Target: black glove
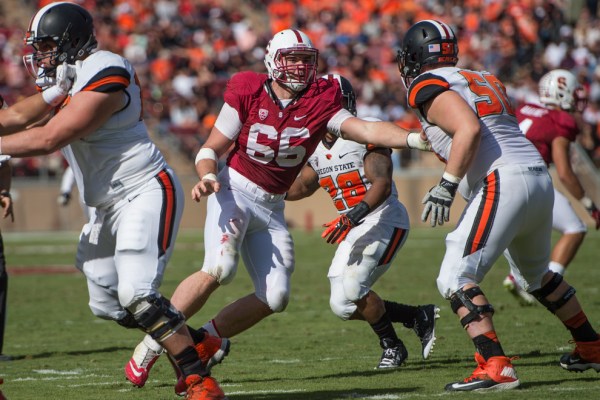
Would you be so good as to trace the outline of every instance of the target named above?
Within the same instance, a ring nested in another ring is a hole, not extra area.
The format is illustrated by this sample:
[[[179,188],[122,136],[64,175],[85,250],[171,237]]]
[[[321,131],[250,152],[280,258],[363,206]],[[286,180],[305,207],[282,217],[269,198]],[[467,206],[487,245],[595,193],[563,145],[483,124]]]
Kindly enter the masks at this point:
[[[362,201],[346,214],[341,215],[334,220],[323,225],[323,226],[328,228],[323,232],[322,237],[326,239],[327,243],[333,244],[336,243],[338,244],[342,242],[352,228],[362,223],[362,219],[371,212],[368,204]]]
[[[70,201],[71,197],[70,193],[62,193],[58,196],[57,201],[57,203],[61,206],[67,206]]]

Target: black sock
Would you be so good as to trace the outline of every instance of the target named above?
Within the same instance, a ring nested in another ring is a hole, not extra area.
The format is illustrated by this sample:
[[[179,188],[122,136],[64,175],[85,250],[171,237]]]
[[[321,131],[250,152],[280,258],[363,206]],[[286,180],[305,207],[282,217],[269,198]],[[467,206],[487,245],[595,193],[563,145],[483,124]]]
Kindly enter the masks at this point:
[[[376,333],[380,340],[380,344],[382,348],[392,347],[403,342],[398,338],[391,321],[387,313],[383,313],[385,314],[374,324],[370,324],[372,329]]]
[[[580,342],[588,342],[595,341],[599,338],[597,333],[591,325],[588,320],[586,314],[582,311],[581,311],[573,317],[568,320],[563,322],[566,328],[570,331],[572,336],[575,341]]]
[[[391,321],[397,323],[402,323],[405,327],[409,328],[413,328],[415,319],[420,309],[416,306],[407,305],[398,303],[391,301],[384,300],[385,308],[388,315]]]
[[[173,356],[173,358],[178,366],[184,377],[194,374],[202,376],[208,376],[209,374],[204,368],[200,359],[197,352],[193,346],[189,346],[180,353]]]
[[[196,330],[187,325],[188,330],[193,340],[195,345],[201,343],[204,338],[206,330],[202,328]]]
[[[477,336],[473,338],[473,342],[476,348],[478,353],[487,361],[490,357],[499,356],[505,356],[502,347],[499,342],[496,335],[495,331],[491,331],[484,334]]]
[[[588,321],[577,328],[569,328],[570,331],[573,338],[576,342],[590,342],[598,340],[599,338],[597,333]]]

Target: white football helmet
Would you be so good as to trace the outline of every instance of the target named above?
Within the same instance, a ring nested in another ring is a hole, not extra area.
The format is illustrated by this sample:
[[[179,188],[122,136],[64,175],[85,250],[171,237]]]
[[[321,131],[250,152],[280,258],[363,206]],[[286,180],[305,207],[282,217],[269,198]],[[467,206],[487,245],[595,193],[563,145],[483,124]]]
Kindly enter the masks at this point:
[[[539,86],[539,94],[541,103],[545,105],[551,105],[556,106],[565,111],[583,111],[587,102],[587,98],[585,90],[578,82],[574,74],[564,69],[557,69],[549,72],[540,79]]]
[[[313,45],[311,41],[306,34],[298,30],[286,29],[276,34],[267,45],[265,59],[264,61],[270,78],[286,86],[292,90],[297,92],[302,90],[316,79],[317,66],[318,62],[318,51]],[[288,56],[300,57],[302,61],[291,62],[288,60]]]

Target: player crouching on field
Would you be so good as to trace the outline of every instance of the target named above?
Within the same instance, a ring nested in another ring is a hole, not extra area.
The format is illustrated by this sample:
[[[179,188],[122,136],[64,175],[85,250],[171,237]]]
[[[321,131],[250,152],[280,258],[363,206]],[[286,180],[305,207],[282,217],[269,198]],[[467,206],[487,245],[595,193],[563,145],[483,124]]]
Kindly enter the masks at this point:
[[[329,193],[340,216],[328,224],[323,236],[330,244],[339,244],[328,273],[331,286],[330,305],[333,312],[343,320],[366,320],[378,338],[383,351],[377,369],[399,368],[408,357],[408,353],[402,341],[398,337],[392,323],[397,322],[414,330],[421,342],[423,359],[427,358],[435,342],[435,320],[438,316],[439,308],[434,305],[414,306],[381,299],[370,287],[389,269],[396,255],[407,239],[410,226],[407,211],[399,201],[396,187],[392,179],[392,162],[390,156],[390,149],[361,144],[327,133],[286,194],[286,200],[299,200],[312,195],[320,186]],[[341,88],[343,107],[356,116],[356,97],[350,82],[340,75],[333,74],[324,78],[337,81]]]

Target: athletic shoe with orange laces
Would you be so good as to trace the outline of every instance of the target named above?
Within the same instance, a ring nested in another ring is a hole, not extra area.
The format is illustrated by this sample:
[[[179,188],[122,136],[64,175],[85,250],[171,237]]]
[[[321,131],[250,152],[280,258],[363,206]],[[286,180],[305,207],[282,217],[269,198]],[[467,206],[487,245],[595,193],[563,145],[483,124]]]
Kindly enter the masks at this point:
[[[135,349],[132,357],[126,365],[124,370],[126,379],[139,388],[143,387],[148,379],[150,370],[164,350],[148,336],[145,336],[144,340],[137,345]]]
[[[211,335],[206,332],[202,341],[195,345],[196,350],[207,371],[210,371],[213,366],[222,362],[224,358],[228,355],[230,348],[230,340],[226,338],[221,338]],[[181,396],[185,395],[187,387],[186,381],[174,362],[170,359],[177,375],[177,382],[174,388],[176,394]]]
[[[204,377],[195,374],[187,376],[186,381],[187,389],[185,400],[227,400],[227,398],[219,386],[215,379],[209,376]]]
[[[561,367],[569,371],[582,372],[588,369],[593,368],[598,373],[600,373],[600,334],[598,340],[590,342],[575,342],[576,346],[574,350],[571,353],[565,354],[561,357],[560,362]]]
[[[475,353],[475,359],[479,365],[473,372],[471,376],[459,382],[450,383],[446,385],[445,390],[450,391],[468,391],[507,390],[517,388],[520,384],[510,358],[503,356],[499,356],[491,357],[486,361],[479,353]]]

